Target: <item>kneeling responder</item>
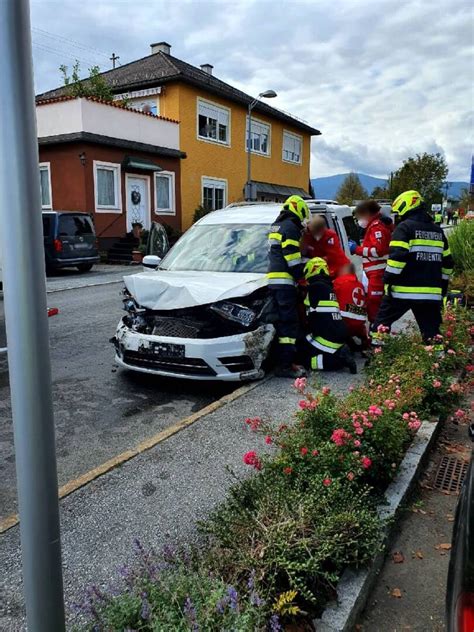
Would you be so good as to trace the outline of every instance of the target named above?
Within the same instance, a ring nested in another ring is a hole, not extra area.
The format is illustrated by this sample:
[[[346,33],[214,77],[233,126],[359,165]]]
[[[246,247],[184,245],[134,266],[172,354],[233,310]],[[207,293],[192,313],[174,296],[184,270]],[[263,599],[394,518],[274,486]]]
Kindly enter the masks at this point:
[[[309,208],[301,196],[293,195],[286,200],[280,213],[269,233],[269,267],[267,275],[270,289],[275,301],[277,312],[278,362],[275,373],[278,377],[300,377],[305,374],[304,368],[294,364],[296,352],[296,342],[299,330],[299,320],[297,306],[297,282],[304,278],[304,264],[301,256],[300,241],[304,223],[309,220]]]
[[[366,322],[367,318],[366,299],[366,294],[362,284],[358,279],[353,264],[348,264],[342,268],[337,278],[333,281],[333,285],[343,320],[346,325],[348,332],[348,345],[352,351],[358,350],[362,351],[366,349],[370,346],[367,330]]]
[[[442,229],[434,223],[419,192],[412,190],[403,193],[396,198],[392,207],[397,216],[397,226],[392,236],[386,270],[384,275],[385,295],[376,319],[371,328],[373,343],[377,345],[378,331],[380,324],[389,327],[408,311],[412,310],[425,342],[431,341],[439,332],[442,319],[442,309],[443,297],[446,293],[450,276],[453,270],[453,263],[447,240]]]
[[[307,262],[304,269],[308,293],[305,301],[309,333],[306,338],[304,353],[306,363],[312,370],[336,370],[348,367],[353,374],[357,373],[357,367],[354,359],[349,349],[345,343],[348,333],[340,312],[327,264],[322,258],[316,257]]]
[[[383,279],[392,231],[381,219],[381,208],[375,200],[368,200],[361,203],[356,207],[355,212],[359,226],[365,230],[362,245],[358,245],[350,239],[349,243],[351,254],[361,255],[364,275],[366,279],[367,303],[367,313],[369,321],[374,322],[383,297]]]

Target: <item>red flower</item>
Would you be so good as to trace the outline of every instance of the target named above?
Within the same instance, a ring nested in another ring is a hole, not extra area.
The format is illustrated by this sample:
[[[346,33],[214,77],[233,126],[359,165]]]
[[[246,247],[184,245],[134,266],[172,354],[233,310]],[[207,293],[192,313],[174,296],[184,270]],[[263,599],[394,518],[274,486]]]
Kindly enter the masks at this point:
[[[304,456],[305,456],[308,452],[309,451],[307,447],[301,447],[300,450],[301,455]]]
[[[272,439],[270,435],[266,435],[265,438],[265,442],[268,446],[269,445],[272,443]]]
[[[319,455],[319,451],[315,449],[315,450],[312,451],[312,456],[317,456]]]
[[[323,485],[327,487],[331,485],[332,481],[330,478],[325,478],[323,481]]]
[[[289,475],[291,474],[293,470],[292,469],[291,467],[285,467],[283,470],[284,474]]]
[[[256,452],[254,451],[250,451],[243,455],[243,461],[246,465],[253,466],[256,470],[261,470],[262,466],[261,462]]]
[[[372,460],[369,458],[365,456],[363,456],[361,460],[362,467],[365,469],[369,469],[370,468],[372,464]]]

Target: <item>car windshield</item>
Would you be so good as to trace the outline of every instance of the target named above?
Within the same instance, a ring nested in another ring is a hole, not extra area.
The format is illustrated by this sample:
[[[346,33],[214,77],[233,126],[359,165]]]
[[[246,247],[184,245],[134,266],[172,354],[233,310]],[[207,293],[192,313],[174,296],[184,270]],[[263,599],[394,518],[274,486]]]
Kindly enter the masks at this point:
[[[269,226],[265,224],[228,224],[212,225],[206,224],[193,226],[178,242],[165,257],[160,265],[160,269],[179,271],[202,271],[252,273],[266,273],[268,265],[268,255],[267,238],[269,230]]]

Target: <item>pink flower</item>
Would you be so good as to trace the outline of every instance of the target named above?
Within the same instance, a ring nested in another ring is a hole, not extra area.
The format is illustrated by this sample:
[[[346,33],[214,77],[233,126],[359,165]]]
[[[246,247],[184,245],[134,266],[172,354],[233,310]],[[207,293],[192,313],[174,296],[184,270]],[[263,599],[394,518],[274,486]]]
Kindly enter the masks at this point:
[[[414,421],[410,421],[408,425],[411,430],[415,430],[416,431],[421,426],[421,422],[418,420],[412,420]]]
[[[331,485],[332,481],[330,478],[325,478],[323,481],[323,485],[327,487]]]
[[[456,355],[456,351],[452,349],[448,349],[447,352],[450,355]]]
[[[303,456],[307,455],[309,451],[307,447],[301,447],[300,450],[301,455]]]
[[[272,443],[272,437],[270,435],[266,435],[265,438],[265,442],[268,446],[269,445]]]
[[[432,384],[434,388],[438,388],[442,386],[442,384],[439,380],[435,379]]]
[[[467,366],[466,364],[466,368],[465,366],[467,372],[469,372],[469,373],[474,371],[474,365],[470,364],[468,364]]]
[[[308,406],[308,402],[305,400],[300,400],[298,404],[299,408],[303,410],[305,410]]]
[[[359,427],[355,428],[355,433],[358,435],[362,435],[364,433],[364,429],[362,427]]]
[[[260,417],[256,417],[254,418],[246,418],[245,423],[250,426],[250,429],[255,432],[256,432],[259,427],[261,424],[261,419]]]
[[[293,470],[292,469],[291,467],[285,467],[283,470],[284,474],[289,475],[291,474]]]
[[[435,363],[431,366],[435,369],[438,369],[439,367],[439,363]]]
[[[345,431],[344,429],[340,428],[334,430],[331,436],[331,440],[338,446],[343,446],[350,437],[350,434]]]
[[[398,387],[395,391],[395,395],[398,396],[402,395],[401,394],[401,391]]]
[[[353,441],[355,447],[360,447],[361,445],[361,441],[357,439],[355,441],[354,439],[354,443]]]
[[[301,378],[296,378],[294,383],[294,387],[298,392],[302,393],[305,391],[307,384],[307,379],[303,377],[299,377]]]
[[[317,456],[319,455],[319,451],[315,449],[312,452],[312,456]]]
[[[355,476],[353,472],[348,472],[347,474],[347,478],[350,482],[351,481],[353,480]]]
[[[380,354],[382,352],[382,348],[381,347],[377,347],[374,349],[374,353],[376,354]]]
[[[389,327],[386,326],[381,324],[381,325],[378,326],[377,331],[378,333],[382,334],[387,333],[390,331]]]
[[[349,392],[353,392],[354,390],[354,386],[350,386],[349,388]]]
[[[363,456],[361,460],[362,467],[365,469],[369,469],[370,468],[372,464],[372,460],[369,458],[365,456]]]
[[[460,409],[459,409],[455,411],[454,416],[458,418],[458,419],[462,419],[466,417],[466,413],[464,410]]]
[[[263,467],[262,466],[261,462],[256,452],[254,451],[248,451],[243,457],[243,462],[247,465],[252,466],[256,469],[259,470]]]
[[[409,420],[410,416],[409,413],[405,412],[402,416],[404,420]]]
[[[372,415],[379,416],[383,414],[383,412],[379,406],[375,405],[371,405],[370,407],[369,405],[369,410],[368,412]]]
[[[327,395],[329,395],[331,391],[330,387],[326,386],[325,385],[322,389],[322,394],[326,396]]]

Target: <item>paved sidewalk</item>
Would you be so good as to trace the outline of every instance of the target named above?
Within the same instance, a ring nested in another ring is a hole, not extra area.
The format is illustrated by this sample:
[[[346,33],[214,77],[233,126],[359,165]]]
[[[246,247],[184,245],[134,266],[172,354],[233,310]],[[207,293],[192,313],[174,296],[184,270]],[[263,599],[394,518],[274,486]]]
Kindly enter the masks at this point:
[[[455,456],[461,459],[469,459],[472,447],[467,435],[467,423],[454,424],[446,422],[413,500],[399,524],[398,530],[374,589],[357,628],[357,632],[441,632],[445,630],[445,606],[446,584],[449,561],[449,546],[451,542],[453,522],[459,494],[443,492],[433,488],[434,480],[442,456]]]
[[[141,265],[134,265],[126,266],[102,264],[96,264],[90,272],[85,273],[81,273],[74,269],[67,269],[59,270],[47,277],[47,292],[52,293],[69,289],[74,289],[96,285],[121,282],[124,276],[143,271]],[[52,304],[53,299],[51,296],[48,300],[48,304]]]
[[[265,450],[264,438],[253,435],[244,424],[245,417],[258,415],[276,422],[287,422],[297,408],[299,397],[288,380],[272,378],[230,403],[202,418],[191,426],[62,500],[60,504],[61,510],[65,594],[68,609],[87,583],[101,584],[117,577],[116,568],[131,559],[133,538],[137,537],[147,546],[159,546],[171,541],[191,541],[195,535],[195,522],[203,518],[224,498],[233,480],[229,467],[239,478],[249,474],[249,468],[242,463],[242,455],[249,449]],[[0,537],[0,568],[5,569],[0,578],[0,630],[15,631],[24,629],[21,583],[19,529],[15,526]],[[334,392],[345,394],[350,386],[363,378],[345,372],[340,374],[328,373],[323,375],[323,381],[331,386]]]

